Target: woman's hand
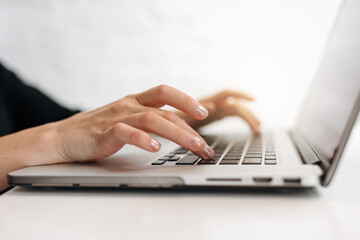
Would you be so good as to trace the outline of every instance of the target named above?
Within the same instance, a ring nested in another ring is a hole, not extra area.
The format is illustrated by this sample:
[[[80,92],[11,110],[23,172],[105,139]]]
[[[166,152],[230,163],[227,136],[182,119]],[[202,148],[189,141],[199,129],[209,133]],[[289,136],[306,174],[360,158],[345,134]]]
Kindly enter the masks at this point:
[[[67,119],[31,128],[9,135],[0,138],[0,189],[5,188],[7,173],[24,167],[54,163],[92,161],[102,159],[116,153],[126,144],[131,144],[151,152],[156,152],[161,148],[160,143],[148,133],[153,133],[168,139],[192,151],[202,158],[211,158],[214,152],[203,139],[190,125],[196,128],[227,116],[236,115],[243,117],[257,133],[259,121],[243,106],[237,100],[243,98],[249,100],[253,98],[241,93],[226,91],[199,102],[178,90],[166,85],[162,85],[138,94],[130,95],[100,108],[91,111],[79,113]],[[159,108],[167,104],[183,112],[180,115]],[[228,101],[230,97],[235,98],[233,102]]]
[[[260,134],[259,126],[260,128],[260,122],[250,110],[243,105],[243,100],[252,101],[255,99],[247,94],[240,92],[230,90],[226,90],[209,97],[198,101],[208,110],[209,114],[207,118],[202,120],[193,119],[181,112],[178,112],[177,115],[186,121],[188,125],[195,129],[197,129],[203,126],[213,122],[224,118],[228,116],[238,116],[244,119],[248,123],[254,134]]]
[[[80,113],[67,119],[52,124],[53,126],[53,149],[56,149],[58,156],[56,159],[43,161],[43,164],[59,162],[85,161],[102,159],[115,153],[121,149],[125,144],[131,144],[148,151],[153,152],[157,152],[160,148],[160,143],[148,133],[152,133],[168,139],[190,150],[202,158],[211,158],[215,152],[206,144],[203,138],[184,121],[174,113],[166,110],[158,109],[166,104],[175,107],[183,112],[192,119],[201,120],[205,119],[208,115],[208,111],[196,100],[176,89],[166,85],[162,85],[138,94],[130,95],[100,108],[87,112]]]

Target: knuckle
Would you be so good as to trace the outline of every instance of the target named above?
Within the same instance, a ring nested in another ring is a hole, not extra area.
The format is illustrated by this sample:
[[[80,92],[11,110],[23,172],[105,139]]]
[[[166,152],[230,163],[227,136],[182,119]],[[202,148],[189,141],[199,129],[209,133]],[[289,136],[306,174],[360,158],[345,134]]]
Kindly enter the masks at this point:
[[[126,126],[125,125],[124,123],[116,123],[113,128],[113,132],[114,134],[118,134],[124,131]]]
[[[126,95],[126,96],[122,98],[125,99],[131,99],[135,98],[135,95],[133,94],[128,94],[130,95]]]
[[[169,86],[165,84],[162,84],[156,87],[156,92],[158,95],[162,95],[167,92],[170,88]]]
[[[118,108],[116,104],[112,104],[108,107],[107,111],[112,115],[113,115],[117,114],[119,109]]]
[[[163,117],[168,120],[172,122],[177,122],[179,118],[175,113],[167,111],[164,111],[163,113]]]
[[[142,132],[139,130],[136,130],[132,131],[129,137],[132,142],[139,142],[142,137]]]
[[[129,98],[125,98],[121,99],[120,101],[118,101],[116,105],[117,105],[117,108],[122,109],[127,109],[132,107],[132,103]]]
[[[175,134],[174,138],[175,136],[175,139],[182,139],[183,135],[183,129],[179,128],[176,128],[174,135]]]
[[[152,112],[145,112],[147,113],[143,113],[140,118],[140,121],[144,123],[149,123],[154,121],[156,117],[156,114]]]

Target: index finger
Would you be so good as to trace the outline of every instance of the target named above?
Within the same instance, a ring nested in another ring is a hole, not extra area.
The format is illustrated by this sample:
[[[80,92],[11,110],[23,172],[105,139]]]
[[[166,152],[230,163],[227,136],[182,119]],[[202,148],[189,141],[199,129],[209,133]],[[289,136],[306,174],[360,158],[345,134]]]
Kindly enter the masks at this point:
[[[205,119],[208,115],[208,110],[199,103],[198,101],[177,89],[166,85],[161,85],[150,89],[142,93],[135,95],[135,97],[139,103],[145,106],[155,107],[158,108],[163,106],[167,104],[180,110],[184,112],[195,119],[200,120]]]

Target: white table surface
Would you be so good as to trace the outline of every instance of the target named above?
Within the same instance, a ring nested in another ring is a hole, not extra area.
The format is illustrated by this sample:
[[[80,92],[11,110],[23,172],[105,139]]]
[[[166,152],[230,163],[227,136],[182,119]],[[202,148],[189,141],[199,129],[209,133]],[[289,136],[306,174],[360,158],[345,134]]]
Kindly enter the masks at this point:
[[[360,128],[358,124],[352,135],[341,164],[333,182],[328,188],[320,187],[314,190],[297,192],[259,192],[255,191],[221,192],[184,192],[150,191],[92,190],[35,190],[18,187],[0,196],[0,239],[146,239],[276,239],[335,239],[360,239],[360,193],[359,189],[360,157]]]

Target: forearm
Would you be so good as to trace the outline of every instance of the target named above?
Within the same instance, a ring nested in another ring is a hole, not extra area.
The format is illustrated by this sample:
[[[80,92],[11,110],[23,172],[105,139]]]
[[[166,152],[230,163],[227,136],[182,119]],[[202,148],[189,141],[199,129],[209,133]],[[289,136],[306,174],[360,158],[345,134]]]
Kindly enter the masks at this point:
[[[54,141],[53,133],[51,123],[37,127],[28,129],[9,135],[0,138],[0,191],[8,186],[7,179],[7,174],[11,172],[22,168],[36,165],[47,164],[51,158],[51,162],[56,162],[57,158],[58,158],[51,149],[53,149]]]

